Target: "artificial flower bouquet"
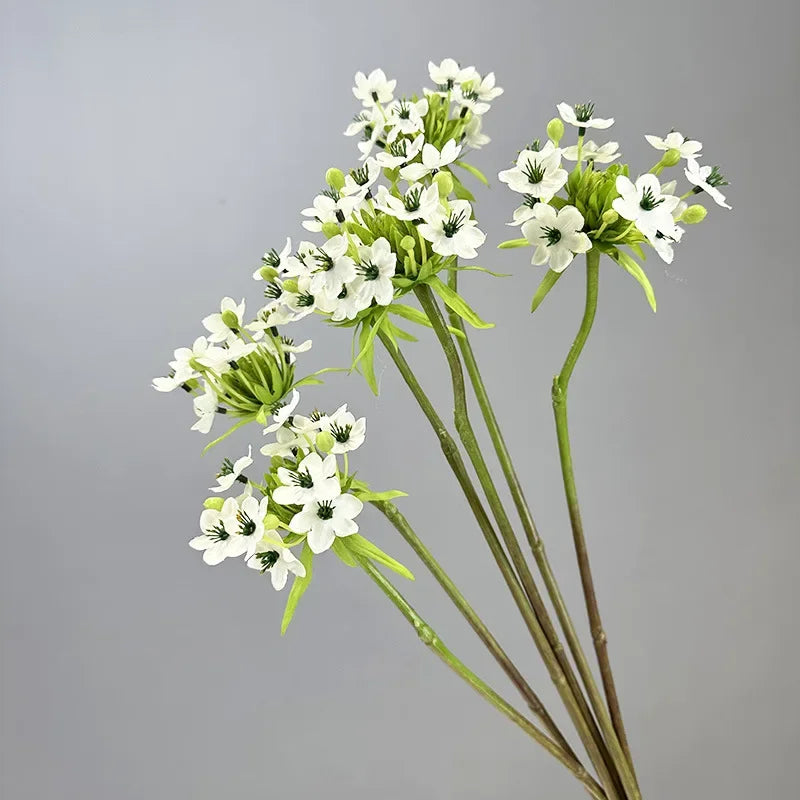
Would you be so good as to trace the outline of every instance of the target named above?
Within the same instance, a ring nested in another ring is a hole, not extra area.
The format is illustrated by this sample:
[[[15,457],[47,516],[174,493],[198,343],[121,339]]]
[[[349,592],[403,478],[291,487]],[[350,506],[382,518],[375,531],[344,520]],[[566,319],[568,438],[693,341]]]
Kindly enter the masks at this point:
[[[353,93],[362,106],[344,133],[358,138],[359,164],[346,172],[334,167],[326,171],[326,187],[301,214],[309,239],[267,251],[252,275],[266,302],[249,318],[244,302],[224,297],[219,310],[202,319],[206,333],[175,353],[168,376],[154,379],[157,391],[185,390],[192,397],[197,430],[203,434],[229,420],[232,424],[206,448],[218,445],[233,431],[248,425],[262,442],[258,464],[251,447],[237,460],[224,459],[199,520],[200,533],[188,542],[211,566],[233,557],[269,579],[275,591],[288,588],[281,632],[285,632],[314,576],[332,556],[365,573],[411,624],[422,641],[461,678],[567,768],[596,800],[637,800],[641,794],[625,730],[595,590],[573,472],[567,420],[567,387],[595,317],[601,263],[618,265],[639,282],[654,311],[655,295],[642,265],[648,248],[669,264],[687,225],[703,221],[707,208],[687,200],[706,197],[729,209],[720,188],[727,183],[716,167],[700,166],[702,144],[677,133],[645,137],[659,154],[653,167],[634,180],[614,141],[594,142],[615,120],[595,117],[593,106],[560,104],[544,135],[526,146],[498,177],[519,198],[510,223],[522,234],[498,245],[505,249],[532,247],[532,264],[547,268],[531,301],[534,312],[578,254],[585,256],[586,302],[578,333],[551,388],[566,502],[599,675],[598,682],[559,588],[485,386],[466,331],[490,327],[457,291],[460,272],[487,269],[470,264],[487,238],[475,217],[475,198],[464,181],[488,182],[467,156],[491,141],[483,131],[483,118],[502,91],[494,77],[448,59],[429,66],[430,88],[400,98],[382,70],[356,74]],[[312,345],[293,336],[301,319],[317,313],[335,327],[352,329],[352,372],[359,372],[377,394],[373,352],[380,346],[393,362],[430,426],[533,642],[545,664],[574,729],[569,736],[558,728],[537,694],[430,550],[436,544],[420,535],[393,502],[405,493],[373,489],[353,464],[366,437],[366,421],[344,405],[326,410],[300,405],[300,389],[322,382],[321,373],[298,374],[298,361]],[[378,511],[415,553],[501,667],[522,702],[518,708],[469,669],[405,599],[395,577],[413,579],[410,570],[360,532],[379,523],[364,507]],[[406,357],[423,327],[439,342],[452,381],[455,435],[432,403]],[[473,391],[495,452],[492,461],[479,445],[467,407],[468,392]],[[662,174],[675,167],[688,184],[683,192]],[[498,486],[506,482],[514,508],[507,508]]]

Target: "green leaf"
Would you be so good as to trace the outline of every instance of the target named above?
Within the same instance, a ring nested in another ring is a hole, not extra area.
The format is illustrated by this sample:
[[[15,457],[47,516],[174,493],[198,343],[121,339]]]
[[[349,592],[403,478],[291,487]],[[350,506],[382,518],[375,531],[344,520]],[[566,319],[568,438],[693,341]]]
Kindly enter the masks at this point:
[[[653,288],[640,265],[628,254],[618,249],[616,255],[612,254],[612,258],[640,283],[643,289],[650,305],[653,311],[656,312],[656,301]]]
[[[393,313],[415,323],[431,328],[432,326],[426,314],[417,309],[403,304],[394,303],[387,307],[390,313]],[[462,339],[466,337],[463,332],[449,325],[448,330],[454,335]]]
[[[354,567],[358,565],[358,562],[347,547],[344,538],[336,537],[331,548],[336,556],[349,567]]]
[[[548,270],[536,291],[533,298],[531,308],[531,314],[535,311],[564,272],[555,272],[552,270]]]
[[[427,282],[431,287],[451,310],[475,328],[481,329],[485,329],[494,327],[494,323],[488,323],[482,320],[478,314],[474,311],[458,293],[454,291],[440,280],[437,276],[433,276]]]
[[[355,493],[358,498],[364,502],[378,502],[391,500],[400,497],[404,497],[408,496],[407,493],[399,490],[390,490],[379,492],[373,492],[369,490],[355,491]]]
[[[485,273],[498,278],[512,277],[510,273],[499,273],[480,266],[474,265],[465,266],[456,265],[445,267],[445,270],[452,271],[477,271]]]
[[[452,188],[457,199],[466,200],[471,203],[474,203],[475,199],[474,195],[463,185],[459,179],[452,175],[454,187]]]
[[[351,553],[362,558],[366,558],[383,565],[400,575],[410,580],[415,580],[414,576],[406,567],[396,560],[382,551],[374,544],[358,534],[354,534],[343,538],[344,542]]]
[[[248,415],[242,419],[223,434],[205,446],[202,451],[203,455],[209,450],[225,439],[235,431],[255,419],[255,415]]]
[[[498,249],[510,249],[524,247],[528,246],[530,244],[526,238],[522,237],[522,238],[513,239],[502,242],[498,245]]]
[[[281,625],[281,635],[284,635],[295,613],[299,601],[311,582],[313,569],[312,571],[313,554],[307,541],[301,553],[300,560],[306,571],[306,575],[303,577],[295,576],[287,601]]]
[[[477,168],[461,160],[458,160],[453,163],[465,170],[478,180],[488,187],[489,186],[489,182],[485,175]]]

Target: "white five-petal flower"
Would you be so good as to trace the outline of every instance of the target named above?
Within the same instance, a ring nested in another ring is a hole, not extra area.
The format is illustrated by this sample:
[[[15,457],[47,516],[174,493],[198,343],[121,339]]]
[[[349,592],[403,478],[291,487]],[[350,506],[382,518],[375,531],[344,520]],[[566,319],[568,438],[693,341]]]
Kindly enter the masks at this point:
[[[685,173],[687,180],[695,186],[704,191],[714,200],[716,204],[724,208],[729,209],[733,208],[727,202],[725,197],[717,187],[721,185],[728,185],[719,172],[717,167],[707,166],[701,166],[694,158],[689,158]]]
[[[421,163],[416,162],[401,168],[400,173],[403,178],[411,182],[420,180],[423,176],[436,171],[456,160],[461,152],[461,147],[451,138],[444,145],[440,151],[433,145],[426,142],[422,148],[421,157]]]
[[[218,486],[214,487],[210,487],[210,491],[219,493],[229,490],[247,468],[253,463],[252,454],[252,446],[249,446],[247,455],[240,457],[236,461],[231,463],[229,459],[225,459],[221,470],[217,477]]]
[[[335,441],[330,453],[337,454],[353,451],[363,444],[366,434],[366,417],[356,419],[352,413],[347,410],[347,404],[340,407],[329,416],[323,417],[323,430],[327,430],[333,437]]]
[[[396,255],[392,250],[387,239],[380,237],[370,246],[362,246],[358,247],[359,259],[355,279],[348,288],[348,293],[352,291],[359,296],[364,308],[370,305],[373,299],[379,305],[385,306],[390,304],[394,296],[394,286],[392,280],[395,273],[397,260]]]
[[[209,384],[206,384],[203,393],[193,399],[193,407],[195,414],[198,418],[197,422],[190,428],[205,434],[209,433],[212,427],[218,405],[217,397],[216,393]]]
[[[521,231],[525,237],[535,248],[532,263],[536,265],[548,264],[553,272],[562,272],[572,261],[575,254],[587,252],[592,246],[591,241],[587,235],[581,232],[584,225],[584,218],[575,206],[566,205],[558,211],[547,203],[537,203],[532,210],[532,217],[522,225]]]
[[[621,154],[618,149],[619,145],[614,141],[608,142],[602,145],[598,145],[592,140],[588,140],[583,143],[581,150],[581,159],[588,162],[591,161],[601,164],[610,163],[619,158]],[[562,154],[565,159],[572,161],[577,161],[578,157],[578,148],[576,144],[562,149]]]
[[[388,104],[392,99],[394,89],[396,85],[396,80],[388,80],[382,69],[375,69],[367,75],[360,71],[355,74],[355,85],[352,91],[356,98],[360,100],[364,106],[370,107],[380,104]]]
[[[263,573],[269,572],[273,588],[277,591],[282,590],[286,584],[290,572],[299,577],[305,577],[306,569],[289,548],[281,545],[283,540],[277,530],[267,530],[258,544],[254,553],[247,561],[248,566]]]
[[[635,184],[627,176],[618,176],[616,180],[616,188],[620,195],[612,204],[613,209],[623,218],[634,222],[639,230],[646,235],[650,234],[655,235],[656,231],[669,231],[675,226],[672,214],[679,202],[679,198],[673,195],[662,194],[662,189],[658,178],[651,172],[638,177]]]
[[[532,196],[546,202],[550,200],[565,184],[568,178],[568,172],[561,168],[561,151],[549,141],[539,150],[527,149],[520,152],[514,167],[499,172],[498,177],[500,181],[506,183],[513,191]]]
[[[221,563],[225,558],[242,556],[248,549],[248,539],[238,533],[238,522],[236,516],[239,510],[239,504],[235,497],[226,499],[221,509],[204,509],[200,518],[200,527],[202,534],[190,540],[189,545],[196,550],[203,551],[203,559],[206,564],[213,565]]]
[[[438,217],[429,222],[421,223],[418,227],[419,233],[430,242],[434,252],[443,256],[456,256],[467,259],[474,258],[477,254],[477,250],[485,241],[485,234],[477,228],[477,222],[471,218],[472,212],[471,205],[465,200],[455,200],[450,203],[449,212]]]
[[[585,129],[589,128],[600,129],[606,129],[615,123],[613,118],[605,119],[595,118],[592,116],[594,109],[594,103],[582,104],[572,106],[564,102],[557,104],[557,109],[563,121],[576,127]]]
[[[435,183],[430,186],[426,187],[421,183],[413,183],[407,188],[402,197],[394,197],[386,186],[380,186],[374,205],[383,212],[402,220],[410,221],[416,219],[420,219],[428,221],[442,214],[438,187]]]
[[[664,138],[652,135],[644,135],[647,142],[656,149],[661,151],[678,150],[682,158],[690,159],[699,157],[702,147],[702,143],[695,140],[690,140],[685,137],[679,132],[672,131]]]
[[[315,452],[309,454],[301,461],[296,470],[290,470],[284,467],[278,467],[277,476],[282,484],[274,489],[272,496],[275,502],[282,505],[303,505],[308,503],[330,501],[342,493],[337,471],[336,456],[328,455],[324,460]]]
[[[210,332],[209,342],[225,342],[236,338],[236,332],[242,327],[245,310],[245,302],[244,298],[238,305],[231,297],[225,297],[221,302],[220,311],[206,316],[202,321],[203,326]]]
[[[265,279],[265,269],[273,269],[280,272],[285,268],[286,260],[291,253],[291,240],[288,236],[283,249],[279,252],[273,248],[264,253],[262,257],[262,266],[253,272],[253,277],[256,281]]]
[[[348,247],[348,240],[345,235],[339,234],[327,240],[318,250],[316,258],[319,269],[312,277],[310,284],[310,292],[315,295],[324,291],[329,296],[335,297],[342,291],[343,285],[350,282],[356,277],[356,266],[352,258],[346,254]]]
[[[337,536],[342,537],[357,533],[359,528],[354,518],[362,511],[363,503],[353,495],[343,494],[329,500],[318,500],[307,503],[292,519],[289,526],[293,532],[307,534],[307,541],[312,552],[318,554],[329,549]]]

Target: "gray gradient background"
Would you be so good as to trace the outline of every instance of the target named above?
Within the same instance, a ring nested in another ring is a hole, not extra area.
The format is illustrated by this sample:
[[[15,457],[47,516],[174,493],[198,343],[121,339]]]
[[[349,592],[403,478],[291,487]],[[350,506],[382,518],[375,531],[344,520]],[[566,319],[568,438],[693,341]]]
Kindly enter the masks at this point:
[[[409,92],[426,81],[426,60],[451,55],[496,73],[506,91],[486,121],[494,143],[474,160],[492,176],[551,118],[556,101],[594,99],[631,163],[645,170],[653,157],[641,135],[676,127],[704,141],[708,157],[731,173],[733,214],[711,207],[707,224],[689,230],[671,275],[654,258],[647,263],[661,306],[654,317],[635,282],[608,264],[603,268],[598,325],[574,377],[571,407],[577,472],[613,660],[646,798],[756,798],[793,796],[798,725],[796,617],[798,490],[796,172],[798,6],[789,2],[482,2],[340,3],[3,2],[0,65],[2,72],[2,331],[5,335],[2,473],[2,796],[9,800],[257,797],[458,798],[583,796],[574,779],[441,667],[363,576],[325,558],[286,638],[277,636],[283,601],[256,575],[231,562],[210,571],[186,545],[219,455],[240,453],[242,438],[203,460],[186,397],[156,395],[147,384],[224,294],[259,299],[248,276],[263,250],[301,232],[298,218],[331,163],[349,165],[355,144],[339,135],[355,107],[350,88],[353,72],[381,65]],[[577,617],[582,619],[549,408],[549,385],[582,313],[582,271],[574,269],[533,320],[526,309],[537,278],[522,252],[495,252],[514,200],[497,190],[480,193],[480,217],[490,239],[481,262],[516,274],[504,282],[477,275],[464,280],[464,293],[498,328],[473,337],[542,530]],[[396,376],[382,358],[382,395],[374,400],[358,378],[334,377],[305,401],[329,407],[345,400],[370,418],[370,435],[357,464],[376,486],[408,489],[402,506],[554,708],[554,694],[427,429]],[[451,646],[511,697],[498,671],[424,572],[406,591]],[[443,362],[429,336],[408,353],[438,401],[448,404]],[[350,338],[312,322],[304,328],[316,338],[308,368],[346,361]],[[412,555],[374,514],[363,515],[364,531],[417,567]]]

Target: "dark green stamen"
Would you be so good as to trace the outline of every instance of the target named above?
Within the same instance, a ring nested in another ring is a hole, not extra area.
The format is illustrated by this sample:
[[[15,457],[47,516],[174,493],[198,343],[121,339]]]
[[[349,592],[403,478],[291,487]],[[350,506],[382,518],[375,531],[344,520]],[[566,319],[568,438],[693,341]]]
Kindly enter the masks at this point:
[[[557,228],[553,227],[542,227],[542,238],[547,240],[547,247],[552,246],[558,243],[562,237],[561,231]]]
[[[455,212],[451,212],[450,216],[443,224],[443,233],[447,238],[451,238],[463,227],[465,220],[465,212],[462,211],[457,214]]]
[[[352,425],[348,424],[341,426],[334,424],[330,428],[330,432],[336,441],[343,444],[349,441],[352,429]]]
[[[650,211],[654,209],[659,205],[664,202],[664,198],[659,198],[657,201],[651,189],[648,186],[643,192],[639,205],[645,211]]]
[[[537,184],[541,182],[545,174],[545,168],[537,161],[532,162],[529,160],[526,166],[523,170],[523,174],[525,174],[531,184]]]
[[[331,501],[325,501],[318,504],[317,516],[323,520],[330,520],[333,516],[333,507]]]

